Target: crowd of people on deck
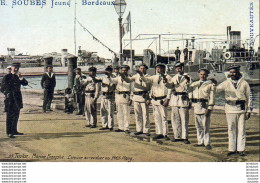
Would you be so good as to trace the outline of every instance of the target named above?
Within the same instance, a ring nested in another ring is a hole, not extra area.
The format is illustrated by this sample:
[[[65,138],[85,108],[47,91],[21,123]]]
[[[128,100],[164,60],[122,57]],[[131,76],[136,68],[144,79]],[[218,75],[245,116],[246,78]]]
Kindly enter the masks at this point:
[[[212,149],[210,135],[210,119],[215,103],[215,96],[216,92],[224,91],[226,101],[225,110],[228,127],[229,147],[228,156],[235,154],[245,155],[246,134],[245,121],[249,119],[252,111],[250,96],[250,87],[240,72],[240,66],[234,64],[228,68],[229,72],[229,77],[225,81],[218,85],[215,79],[208,79],[210,72],[207,68],[198,69],[199,81],[193,81],[189,74],[184,72],[184,64],[180,62],[176,62],[175,67],[177,74],[172,77],[165,72],[166,68],[164,64],[156,64],[156,75],[147,75],[148,66],[142,64],[133,76],[129,74],[129,65],[124,65],[117,67],[108,66],[105,70],[105,75],[99,79],[96,75],[97,71],[96,67],[90,67],[88,76],[81,73],[81,69],[76,67],[75,71],[74,87],[65,89],[65,112],[72,113],[77,108],[77,115],[84,115],[86,119],[86,128],[97,128],[97,102],[100,97],[100,113],[102,125],[99,130],[105,130],[130,134],[129,124],[130,122],[130,106],[133,105],[136,122],[136,130],[134,135],[139,136],[151,136],[150,131],[149,106],[152,106],[155,125],[155,133],[152,137],[154,140],[159,139],[170,140],[174,142],[180,141],[186,144],[190,144],[189,137],[189,118],[190,108],[194,107],[195,124],[197,132],[197,143],[193,146],[204,147],[208,150]],[[24,135],[17,131],[17,126],[20,110],[23,106],[22,97],[20,86],[29,84],[19,71],[20,63],[15,63],[9,68],[10,72],[4,76],[1,87],[1,92],[5,93],[5,112],[7,113],[6,124],[6,129],[8,137],[13,138],[17,135]],[[56,81],[52,66],[47,66],[47,72],[42,75],[41,85],[44,90],[43,112],[52,111],[51,107]],[[169,131],[167,116],[169,106],[171,109],[171,122],[174,138],[170,139],[168,135]],[[114,129],[114,113],[116,112],[118,128]]]

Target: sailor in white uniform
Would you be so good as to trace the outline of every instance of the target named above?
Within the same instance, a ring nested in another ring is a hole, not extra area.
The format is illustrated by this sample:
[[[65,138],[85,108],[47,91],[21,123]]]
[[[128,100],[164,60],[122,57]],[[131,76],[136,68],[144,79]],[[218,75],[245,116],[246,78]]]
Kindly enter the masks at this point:
[[[194,104],[195,124],[197,130],[197,134],[198,144],[194,145],[195,147],[205,146],[207,150],[211,150],[210,131],[210,116],[214,106],[215,102],[216,83],[211,80],[207,80],[209,74],[209,70],[205,69],[201,69],[200,68],[199,73],[200,80],[192,83],[190,86],[190,91],[189,96],[190,98]]]
[[[236,65],[231,65],[228,69],[230,73],[230,78],[220,84],[217,88],[217,92],[225,91],[225,96],[226,102],[225,109],[228,126],[229,147],[229,151],[227,155],[229,156],[233,154],[238,153],[242,156],[246,155],[245,154],[246,136],[246,131],[245,120],[249,120],[252,109],[251,107],[250,90],[250,86],[242,76],[240,72],[240,66]]]

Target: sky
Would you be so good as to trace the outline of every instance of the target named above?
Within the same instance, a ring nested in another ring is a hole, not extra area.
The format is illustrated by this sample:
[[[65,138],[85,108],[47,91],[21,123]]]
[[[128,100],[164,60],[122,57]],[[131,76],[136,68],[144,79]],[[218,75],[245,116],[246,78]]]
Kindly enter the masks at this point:
[[[259,35],[259,0],[165,0],[126,0],[127,5],[125,13],[123,17],[124,21],[130,11],[131,12],[132,26],[132,36],[133,38],[140,34],[176,33],[199,34],[217,34],[226,35],[226,26],[232,26],[232,30],[241,31],[243,40],[248,39],[250,34],[249,27],[250,23],[249,10],[250,2],[254,3],[254,36]],[[12,7],[13,0],[6,0],[6,5],[0,5],[0,55],[7,55],[7,48],[14,48],[21,53],[33,55],[54,52],[61,52],[61,49],[67,48],[69,53],[75,54],[74,43],[74,8],[75,0],[70,0],[70,6],[55,6],[51,9],[52,1],[47,0],[46,5],[41,8],[41,6],[34,6],[16,5]],[[119,35],[118,16],[112,5],[82,5],[82,0],[76,0],[77,4],[77,19],[97,38],[115,52],[119,53]],[[83,49],[89,51],[98,52],[99,57],[112,58],[112,54],[100,44],[94,40],[92,36],[85,31],[77,23],[76,28],[76,44]],[[142,54],[144,49],[148,48],[153,40],[147,40],[143,41],[133,41],[133,47],[137,54]],[[178,46],[183,47],[182,42],[169,42],[169,49],[174,49]],[[162,47],[163,51],[167,51],[168,47],[168,42],[162,39]],[[164,36],[163,39],[182,38],[179,36]],[[149,47],[155,51],[156,47],[155,42]],[[255,48],[259,47],[259,38],[255,43]],[[129,39],[129,34],[125,34],[124,39]],[[188,36],[184,38],[189,38],[192,36]],[[68,3],[68,0],[63,1]],[[97,3],[97,0],[92,1]],[[227,38],[224,35],[223,39]],[[22,2],[25,0],[18,0]],[[104,1],[109,2],[109,0]]]

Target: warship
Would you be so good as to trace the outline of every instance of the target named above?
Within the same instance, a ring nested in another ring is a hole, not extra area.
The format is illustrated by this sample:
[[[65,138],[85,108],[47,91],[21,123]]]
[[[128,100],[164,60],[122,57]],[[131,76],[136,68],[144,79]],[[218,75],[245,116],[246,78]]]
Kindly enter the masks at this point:
[[[219,83],[223,81],[230,76],[228,72],[227,73],[227,68],[231,65],[237,64],[241,66],[241,72],[243,76],[250,85],[259,85],[260,83],[259,77],[260,61],[260,47],[258,47],[258,51],[254,51],[253,47],[245,48],[245,44],[242,44],[241,35],[241,31],[231,31],[231,27],[229,25],[227,28],[227,39],[223,39],[219,41],[221,46],[216,46],[216,41],[214,41],[215,45],[210,52],[206,50],[201,50],[200,47],[196,49],[195,42],[196,38],[192,37],[190,40],[190,45],[186,44],[186,48],[180,51],[179,59],[177,61],[176,56],[178,58],[172,51],[171,54],[167,53],[164,55],[156,55],[152,50],[148,49],[144,50],[142,62],[150,67],[148,73],[152,75],[155,74],[155,65],[158,63],[164,63],[167,67],[167,73],[173,76],[176,72],[174,66],[174,64],[178,61],[184,63],[184,69],[195,81],[200,79],[197,72],[201,68],[207,68],[210,72],[209,79],[214,78]],[[136,60],[140,60],[142,58],[136,58]],[[135,65],[135,69],[139,66]]]

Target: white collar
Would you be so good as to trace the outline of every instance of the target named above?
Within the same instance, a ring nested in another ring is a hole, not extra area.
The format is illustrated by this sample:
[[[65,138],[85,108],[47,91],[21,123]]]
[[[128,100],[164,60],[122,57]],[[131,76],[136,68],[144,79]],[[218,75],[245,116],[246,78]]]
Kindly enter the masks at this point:
[[[45,73],[50,77],[48,78],[52,78],[54,74],[52,71],[50,76],[48,72]]]

